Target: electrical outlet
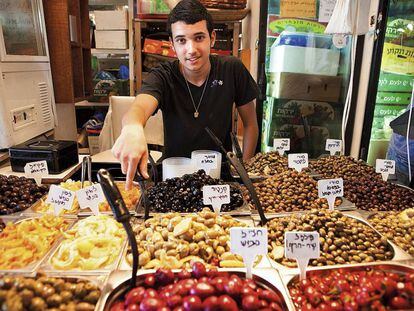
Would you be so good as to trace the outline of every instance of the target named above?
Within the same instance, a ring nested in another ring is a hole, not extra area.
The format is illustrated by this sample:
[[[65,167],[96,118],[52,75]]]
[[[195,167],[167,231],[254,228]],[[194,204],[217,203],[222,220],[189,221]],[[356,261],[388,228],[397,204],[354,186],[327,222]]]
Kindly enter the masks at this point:
[[[12,122],[14,130],[17,130],[30,124],[34,122],[35,122],[35,107],[33,106],[28,106],[21,108],[11,111],[12,118]]]

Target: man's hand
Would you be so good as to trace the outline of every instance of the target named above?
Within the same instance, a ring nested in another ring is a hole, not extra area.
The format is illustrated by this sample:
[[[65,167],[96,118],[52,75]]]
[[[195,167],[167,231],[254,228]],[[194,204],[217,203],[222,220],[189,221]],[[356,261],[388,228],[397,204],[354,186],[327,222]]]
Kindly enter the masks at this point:
[[[148,153],[147,144],[144,133],[143,127],[140,125],[127,125],[123,127],[120,135],[116,141],[112,149],[113,155],[120,161],[122,173],[126,175],[126,189],[128,190],[132,188],[132,182],[138,167],[141,175],[145,178],[150,178],[147,171]]]

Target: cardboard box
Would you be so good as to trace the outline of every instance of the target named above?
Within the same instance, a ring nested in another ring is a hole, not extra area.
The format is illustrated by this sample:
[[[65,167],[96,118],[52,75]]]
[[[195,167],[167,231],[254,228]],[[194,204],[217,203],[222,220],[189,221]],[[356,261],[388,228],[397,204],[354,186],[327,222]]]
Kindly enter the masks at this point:
[[[270,72],[283,72],[302,73],[318,75],[323,75],[336,76],[338,72],[340,53],[338,50],[334,50],[321,48],[307,47],[282,45],[278,46],[273,45],[271,49],[269,69]]]
[[[171,57],[176,57],[176,54],[172,47],[172,45],[170,41],[160,40],[150,39],[146,38],[144,41],[143,51],[144,53],[155,54]],[[211,54],[222,55],[231,55],[231,51],[227,50],[221,50],[211,49]]]
[[[96,154],[100,152],[99,143],[99,136],[95,135],[88,135],[88,139],[89,151],[90,155],[92,155]]]
[[[96,48],[99,49],[127,49],[128,47],[128,38],[127,31],[123,30],[95,30],[95,34]]]
[[[381,71],[378,83],[378,91],[401,92],[407,92],[411,93],[413,86],[414,80],[414,76],[393,74],[382,72]]]
[[[128,10],[111,10],[109,11],[94,11],[95,17],[96,30],[128,30]]]
[[[410,104],[411,97],[411,93],[391,92],[377,92],[376,101],[377,104],[391,104],[402,105],[406,105]]]
[[[337,102],[340,95],[342,78],[338,76],[314,75],[297,73],[279,72],[270,72],[268,78],[268,82],[267,95],[272,97],[279,98],[302,100],[318,101]]]

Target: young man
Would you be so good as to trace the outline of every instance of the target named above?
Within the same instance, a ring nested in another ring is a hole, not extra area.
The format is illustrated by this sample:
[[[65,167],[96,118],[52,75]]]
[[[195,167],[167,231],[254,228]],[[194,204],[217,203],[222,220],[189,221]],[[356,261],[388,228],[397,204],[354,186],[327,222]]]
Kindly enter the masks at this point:
[[[148,178],[147,169],[148,151],[143,129],[148,118],[158,109],[162,109],[164,128],[164,157],[183,156],[190,157],[191,151],[202,149],[219,150],[204,129],[207,125],[223,142],[226,149],[231,151],[231,142],[230,135],[233,103],[235,103],[244,125],[243,151],[245,160],[253,156],[257,141],[258,129],[255,108],[253,100],[257,97],[258,87],[244,65],[236,57],[219,57],[210,55],[210,49],[214,45],[216,37],[211,16],[198,0],[181,0],[169,14],[167,26],[178,60],[162,64],[153,70],[145,81],[134,102],[133,106],[123,119],[123,129],[112,149],[114,156],[120,160],[122,172],[127,175],[127,188],[129,188],[137,168],[144,177]]]

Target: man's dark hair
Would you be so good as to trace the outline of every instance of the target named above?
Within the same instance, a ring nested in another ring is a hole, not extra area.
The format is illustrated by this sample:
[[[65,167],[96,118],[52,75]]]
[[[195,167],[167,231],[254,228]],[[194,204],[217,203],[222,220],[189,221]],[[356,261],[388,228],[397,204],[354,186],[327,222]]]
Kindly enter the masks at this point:
[[[211,16],[208,12],[206,8],[197,0],[182,0],[176,5],[170,13],[168,17],[167,26],[167,30],[171,39],[172,37],[171,24],[181,21],[191,25],[203,20],[207,21],[206,22],[209,35],[211,35],[213,28],[213,20]]]

